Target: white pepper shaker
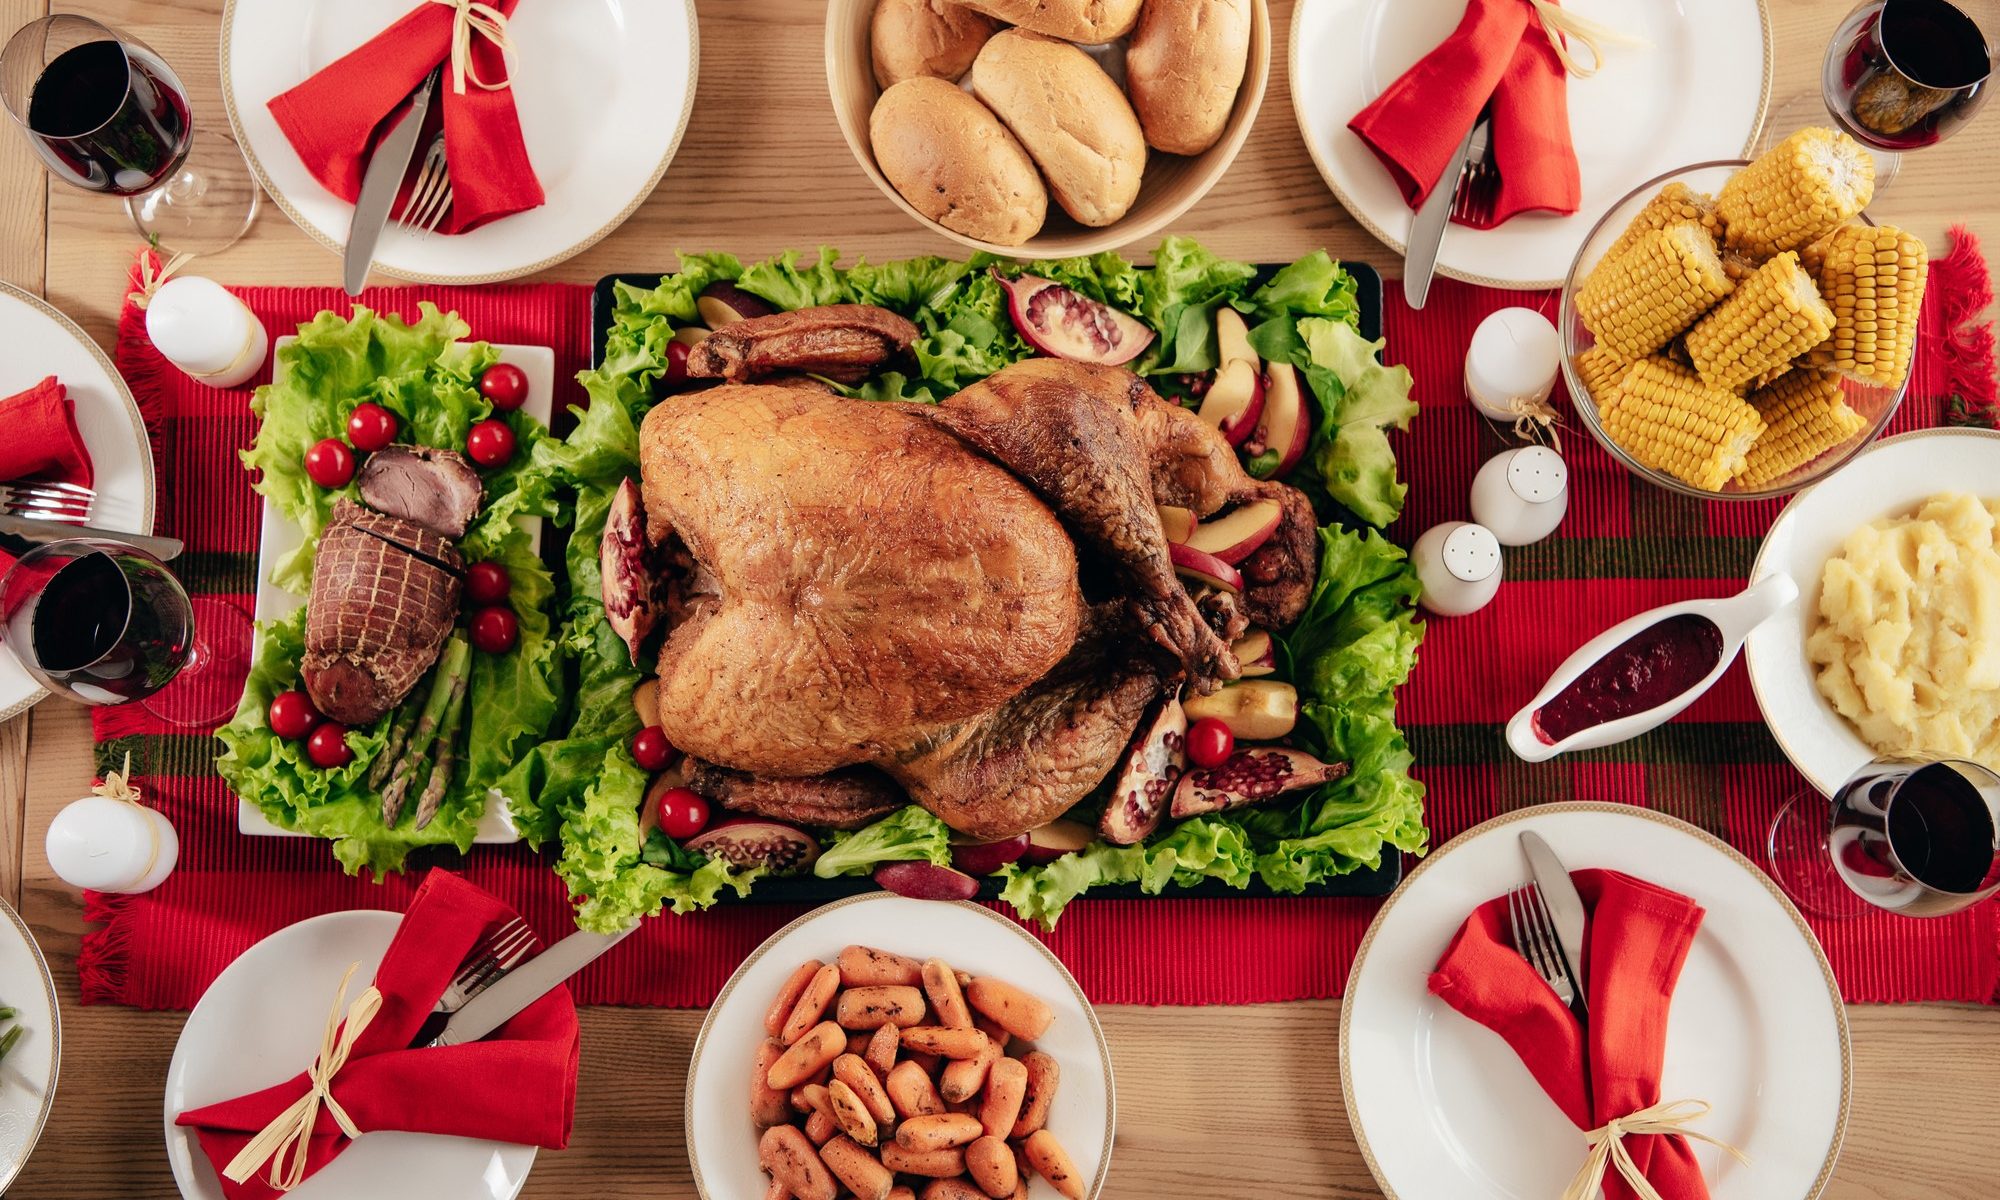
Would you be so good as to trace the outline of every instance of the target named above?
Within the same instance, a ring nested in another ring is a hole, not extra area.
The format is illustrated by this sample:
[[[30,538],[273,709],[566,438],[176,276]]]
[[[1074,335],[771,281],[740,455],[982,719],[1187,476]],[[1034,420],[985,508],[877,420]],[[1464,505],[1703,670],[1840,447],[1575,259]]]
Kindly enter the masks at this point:
[[[245,382],[261,368],[270,344],[265,326],[240,299],[212,280],[194,276],[176,276],[159,285],[145,303],[147,335],[162,355],[191,377],[216,388],[232,388]]]
[[[1502,546],[1515,547],[1529,545],[1553,534],[1567,512],[1567,466],[1558,452],[1540,445],[1509,449],[1483,463],[1473,482],[1470,501],[1473,520],[1491,530]]]
[[[1561,365],[1561,345],[1555,327],[1543,314],[1523,307],[1508,307],[1488,315],[1476,329],[1467,349],[1464,370],[1464,388],[1469,401],[1487,418],[1509,424],[1545,408]]]
[[[1497,592],[1503,576],[1501,545],[1493,533],[1482,525],[1466,522],[1446,522],[1427,529],[1415,542],[1409,555],[1422,589],[1419,604],[1428,611],[1441,617],[1470,614],[1488,604]]]

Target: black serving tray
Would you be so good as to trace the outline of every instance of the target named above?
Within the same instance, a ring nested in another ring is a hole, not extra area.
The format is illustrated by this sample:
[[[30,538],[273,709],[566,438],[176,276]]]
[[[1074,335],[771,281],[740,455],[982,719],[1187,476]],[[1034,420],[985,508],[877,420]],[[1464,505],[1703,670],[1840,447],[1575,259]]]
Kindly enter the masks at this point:
[[[725,902],[814,905],[877,889],[872,880],[864,876],[845,876],[829,880],[810,876],[761,880],[746,899]],[[1360,869],[1306,889],[1300,894],[1308,896],[1385,896],[1394,890],[1402,876],[1401,854],[1391,849],[1376,870]],[[666,272],[626,272],[603,276],[594,287],[592,306],[592,366],[600,365],[615,303],[614,286],[620,282],[640,288],[653,288]],[[1358,282],[1359,332],[1371,341],[1381,337],[1383,293],[1381,275],[1366,263],[1342,261],[1341,266]],[[1218,880],[1205,880],[1193,886],[1167,889],[1161,896],[1209,899],[1281,897],[1258,879],[1241,890]],[[1085,899],[1132,899],[1151,898],[1136,884],[1098,886],[1087,891]],[[981,878],[978,899],[997,900],[1001,884],[996,877]],[[1284,264],[1264,264],[1252,286],[1261,284]]]

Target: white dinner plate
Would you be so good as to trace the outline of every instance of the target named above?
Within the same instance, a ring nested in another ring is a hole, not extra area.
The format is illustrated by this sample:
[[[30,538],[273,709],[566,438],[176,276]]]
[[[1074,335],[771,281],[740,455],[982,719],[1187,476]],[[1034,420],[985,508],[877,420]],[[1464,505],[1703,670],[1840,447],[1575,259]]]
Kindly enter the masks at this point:
[[[0,1005],[17,1010],[14,1019],[0,1023],[0,1031],[17,1027],[24,1031],[0,1064],[0,1193],[5,1193],[26,1163],[44,1127],[56,1094],[61,1042],[60,1016],[54,986],[47,964],[25,923],[6,901],[0,899]]]
[[[1849,1050],[1845,1011],[1830,967],[1810,929],[1773,882],[1734,849],[1698,828],[1649,810],[1611,804],[1563,803],[1518,810],[1482,824],[1432,854],[1395,892],[1369,928],[1349,978],[1340,1033],[1341,1082],[1348,1114],[1364,1156],[1388,1200],[1526,1200],[1559,1196],[1587,1155],[1583,1137],[1550,1101],[1506,1043],[1429,993],[1426,980],[1457,929],[1476,906],[1528,881],[1518,835],[1526,829],[1541,834],[1569,868],[1614,868],[1687,895],[1707,909],[1671,1003],[1661,1099],[1700,1099],[1715,1107],[1695,1128],[1740,1148],[1751,1160],[1746,1167],[1700,1141],[1692,1143],[1715,1200],[1813,1200],[1830,1178],[1848,1120]]]
[[[304,528],[276,511],[266,499],[261,502],[256,594],[253,616],[261,623],[291,614],[306,603],[306,598],[276,585],[271,576],[279,559],[297,549],[304,540]],[[553,422],[554,352],[548,347],[495,344],[501,362],[519,366],[528,379],[528,393],[520,411],[548,426]],[[504,797],[494,790],[480,816],[475,842],[483,844],[515,843],[521,840]],[[239,797],[237,816],[239,832],[247,835],[299,837],[310,835],[277,826],[250,800]],[[538,515],[518,518],[531,533],[539,552],[542,520]],[[297,339],[293,335],[276,339],[274,354]]]
[[[1789,573],[1800,588],[1800,601],[1756,628],[1745,642],[1744,656],[1755,696],[1774,737],[1794,766],[1823,794],[1829,797],[1876,756],[1854,728],[1819,691],[1805,648],[1818,613],[1824,564],[1856,528],[1879,519],[1912,513],[1925,499],[1943,492],[1965,492],[1985,498],[2000,496],[2000,432],[1971,428],[1933,428],[1905,433],[1876,443],[1830,477],[1795,494],[1765,537],[1751,571],[1751,584],[1780,572]]]
[[[1604,67],[1593,77],[1568,79],[1568,108],[1582,184],[1581,207],[1569,217],[1524,213],[1489,231],[1449,225],[1438,255],[1438,272],[1489,287],[1556,288],[1592,225],[1612,204],[1643,181],[1688,163],[1751,156],[1765,115],[1771,80],[1771,40],[1765,0],[1696,0],[1635,4],[1618,0],[1573,0],[1565,9],[1644,41],[1644,46],[1608,45]],[[1294,7],[1288,66],[1296,117],[1311,156],[1330,189],[1359,223],[1400,255],[1404,252],[1414,214],[1377,157],[1346,126],[1355,115],[1453,30],[1465,10],[1463,0],[1303,0]],[[1532,23],[1527,36],[1543,36]]]
[[[703,1200],[756,1200],[770,1182],[758,1166],[758,1131],[750,1118],[750,1065],[757,1046],[767,1038],[761,1022],[772,997],[799,964],[813,958],[831,962],[847,944],[866,945],[920,960],[943,956],[954,968],[1003,979],[1046,1001],[1054,1012],[1054,1023],[1035,1047],[1058,1061],[1059,1082],[1046,1125],[1069,1153],[1095,1200],[1109,1171],[1115,1123],[1115,1096],[1110,1053],[1094,1011],[1069,972],[1043,944],[1008,918],[972,903],[913,900],[882,891],[838,900],[806,914],[772,935],[735,971],[712,1006],[692,1049],[684,1116],[689,1160],[696,1188]],[[1029,1190],[1034,1200],[1059,1200],[1058,1192],[1038,1177]]]
[[[149,441],[138,406],[109,358],[79,327],[39,297],[0,282],[0,397],[11,396],[54,374],[66,387],[80,433],[92,461],[95,496],[88,522],[95,527],[134,533],[152,532],[155,500],[153,462]],[[31,708],[48,694],[25,670],[12,653],[0,645],[0,722]]]
[[[512,84],[528,156],[546,195],[546,203],[458,235],[417,235],[390,223],[378,244],[373,265],[389,275],[418,281],[468,284],[511,278],[539,271],[596,243],[632,214],[662,178],[684,134],[695,94],[698,60],[697,21],[692,0],[531,0],[520,5],[508,26],[519,53]],[[412,0],[227,0],[222,20],[221,73],[223,96],[235,137],[264,190],[305,232],[338,253],[346,244],[354,206],[324,190],[302,163],[269,111],[268,102],[381,32],[410,10]]]
[[[357,910],[324,914],[286,927],[253,945],[218,975],[188,1017],[170,1063],[165,1090],[164,1117],[167,1152],[175,1179],[185,1200],[224,1200],[220,1179],[191,1129],[175,1125],[179,1113],[244,1095],[290,1078],[310,1066],[323,1036],[328,1012],[349,963],[360,962],[348,999],[372,977],[402,920],[401,913]],[[510,1200],[520,1192],[536,1156],[536,1147],[482,1140],[400,1132],[366,1133],[332,1162],[287,1195],[289,1200],[420,1197],[424,1200]]]

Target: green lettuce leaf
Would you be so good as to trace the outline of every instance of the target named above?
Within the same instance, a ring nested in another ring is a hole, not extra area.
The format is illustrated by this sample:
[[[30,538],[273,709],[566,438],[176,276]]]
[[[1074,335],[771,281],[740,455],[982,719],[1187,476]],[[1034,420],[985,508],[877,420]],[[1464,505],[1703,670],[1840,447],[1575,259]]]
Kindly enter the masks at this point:
[[[837,831],[814,866],[814,875],[830,879],[841,875],[866,874],[884,862],[922,860],[941,866],[950,866],[949,827],[928,811],[912,803],[856,831]]]
[[[1148,894],[1158,894],[1170,885],[1188,887],[1206,880],[1218,880],[1238,888],[1246,887],[1255,874],[1256,853],[1241,825],[1224,815],[1191,818],[1172,827],[1162,835],[1139,845],[1120,847],[1099,841],[1045,865],[1009,864],[1001,873],[1005,882],[1000,896],[1023,918],[1052,928],[1069,902],[1095,886],[1136,883]]]

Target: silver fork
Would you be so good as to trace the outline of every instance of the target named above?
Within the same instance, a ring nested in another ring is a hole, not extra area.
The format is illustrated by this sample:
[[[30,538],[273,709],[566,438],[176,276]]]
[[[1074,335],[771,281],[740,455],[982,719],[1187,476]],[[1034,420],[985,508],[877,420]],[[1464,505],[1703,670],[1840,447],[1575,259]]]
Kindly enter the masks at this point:
[[[444,132],[440,130],[433,138],[427,150],[414,184],[400,214],[396,218],[397,223],[412,232],[424,235],[434,232],[450,208],[452,192],[446,157]]]
[[[1507,894],[1509,917],[1515,947],[1551,988],[1566,1007],[1574,1006],[1575,988],[1569,976],[1553,924],[1538,887],[1531,884]]]
[[[1451,212],[1454,220],[1465,221],[1475,220],[1491,211],[1498,182],[1497,171],[1489,156],[1490,142],[1490,121],[1482,117],[1473,129],[1466,159],[1453,195]]]
[[[430,1044],[444,1028],[449,1018],[482,991],[520,963],[534,948],[536,937],[525,922],[515,916],[486,934],[467,956],[457,973],[408,1044],[413,1050]]]
[[[95,496],[94,489],[70,483],[46,481],[26,481],[13,483],[0,483],[0,513],[77,524],[87,524]]]

